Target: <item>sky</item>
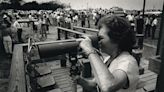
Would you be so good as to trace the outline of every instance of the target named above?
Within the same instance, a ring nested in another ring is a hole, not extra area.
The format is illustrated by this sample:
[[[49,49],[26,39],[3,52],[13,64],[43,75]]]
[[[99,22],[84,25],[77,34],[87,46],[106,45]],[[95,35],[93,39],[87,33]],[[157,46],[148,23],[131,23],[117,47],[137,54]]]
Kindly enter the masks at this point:
[[[90,8],[104,8],[102,9],[106,8],[108,9],[114,6],[123,7],[121,8],[128,9],[135,9],[139,10],[143,8],[143,0],[23,0],[27,2],[32,1],[42,2],[51,1],[60,1],[62,3],[70,4],[73,9],[86,9],[87,7]],[[148,9],[162,9],[163,4],[163,0],[146,0],[146,4],[145,8]]]

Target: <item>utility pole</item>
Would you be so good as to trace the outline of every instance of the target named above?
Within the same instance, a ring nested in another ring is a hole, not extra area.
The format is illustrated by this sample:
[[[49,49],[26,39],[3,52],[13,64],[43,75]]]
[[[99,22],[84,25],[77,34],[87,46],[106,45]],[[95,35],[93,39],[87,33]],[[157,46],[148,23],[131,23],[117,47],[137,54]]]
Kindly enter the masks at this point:
[[[145,8],[146,0],[144,0],[143,5],[143,18],[144,20]]]

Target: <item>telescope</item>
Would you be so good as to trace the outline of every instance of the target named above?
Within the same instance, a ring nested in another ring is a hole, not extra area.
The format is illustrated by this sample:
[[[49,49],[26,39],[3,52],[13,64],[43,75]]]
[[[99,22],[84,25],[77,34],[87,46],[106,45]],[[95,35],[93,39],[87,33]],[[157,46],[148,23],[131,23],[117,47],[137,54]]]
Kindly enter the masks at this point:
[[[61,55],[67,53],[71,53],[78,52],[79,50],[79,44],[82,39],[83,38],[78,38],[80,39],[74,39],[61,41],[54,43],[44,44],[38,45],[38,49],[40,57],[41,58],[47,58],[52,57],[57,55]],[[87,36],[91,39],[93,47],[98,48],[98,37],[96,36]]]

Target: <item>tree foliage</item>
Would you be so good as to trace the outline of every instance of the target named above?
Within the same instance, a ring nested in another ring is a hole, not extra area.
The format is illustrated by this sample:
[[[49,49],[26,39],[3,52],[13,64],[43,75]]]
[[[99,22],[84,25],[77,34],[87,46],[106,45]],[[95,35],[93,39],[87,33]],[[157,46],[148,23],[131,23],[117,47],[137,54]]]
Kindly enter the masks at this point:
[[[56,2],[52,1],[39,4],[39,3],[35,1],[29,2],[22,4],[21,5],[22,0],[10,0],[10,3],[5,3],[7,2],[0,3],[0,10],[5,9],[9,9],[24,10],[56,10],[58,8],[63,8],[66,6],[64,4],[60,4]]]

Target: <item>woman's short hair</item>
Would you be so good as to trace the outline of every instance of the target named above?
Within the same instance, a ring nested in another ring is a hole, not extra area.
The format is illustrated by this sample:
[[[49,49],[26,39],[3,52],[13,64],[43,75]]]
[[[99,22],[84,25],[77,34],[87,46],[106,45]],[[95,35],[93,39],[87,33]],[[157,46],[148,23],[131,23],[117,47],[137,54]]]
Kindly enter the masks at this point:
[[[110,36],[111,41],[117,44],[118,44],[119,49],[122,51],[127,51],[131,53],[132,49],[136,42],[135,33],[134,35],[134,30],[132,30],[130,24],[127,19],[126,19],[122,17],[111,15],[107,15],[100,19],[99,24],[98,22],[98,27],[99,29],[104,25],[111,30],[108,33],[109,38]]]

